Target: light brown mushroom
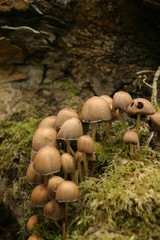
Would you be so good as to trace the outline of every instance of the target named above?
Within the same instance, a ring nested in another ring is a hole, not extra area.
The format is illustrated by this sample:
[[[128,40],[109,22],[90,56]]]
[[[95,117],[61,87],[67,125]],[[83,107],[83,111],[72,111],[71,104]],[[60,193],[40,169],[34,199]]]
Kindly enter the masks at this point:
[[[123,91],[119,91],[115,93],[113,97],[112,110],[113,113],[115,113],[118,108],[119,112],[119,120],[120,120],[125,131],[125,132],[127,131],[127,127],[126,126],[123,118],[122,113],[127,111],[127,108],[130,103],[132,100],[132,98],[129,93]]]
[[[32,233],[33,231],[33,229],[37,228],[40,222],[40,220],[38,216],[39,215],[32,215],[28,220],[27,225],[27,229],[28,233]]]
[[[55,147],[57,146],[57,142],[56,140],[57,136],[57,132],[53,128],[49,127],[48,128],[44,127],[39,127],[34,134],[32,141],[32,149],[37,152],[41,147],[46,146],[51,146]]]
[[[45,239],[40,237],[36,235],[33,235],[29,237],[28,240],[45,240]]]
[[[49,179],[47,187],[48,195],[50,199],[54,199],[55,197],[56,190],[59,184],[65,181],[62,177],[58,176],[54,176]]]
[[[132,147],[135,146],[138,144],[138,140],[139,141],[137,132],[132,130],[128,130],[124,135],[123,138],[123,142],[127,144],[129,144],[130,148],[130,153],[129,151],[130,159],[133,159],[133,153],[135,153],[135,148]]]
[[[79,197],[79,190],[77,185],[71,181],[64,181],[66,182],[62,182],[58,187],[56,193],[56,200],[57,198],[58,202],[65,203],[65,221],[67,227],[68,221],[68,203],[71,202],[77,201]]]
[[[74,176],[75,168],[75,160],[72,156],[72,155],[68,153],[64,153],[64,155],[63,153],[60,159],[61,161],[62,172],[64,173],[64,179],[67,180],[67,173],[70,173],[71,175],[72,182],[73,181],[75,182]]]
[[[112,114],[109,105],[104,99],[100,97],[95,96],[90,98],[84,103],[84,104],[82,108],[81,115],[82,122],[85,122],[90,124],[91,126],[91,135],[93,140],[95,139],[96,131],[96,127],[98,122],[103,122],[101,121],[107,122],[111,120],[112,118]]]
[[[61,168],[61,164],[59,151],[54,147],[48,146],[43,146],[37,153],[37,154],[34,159],[33,164],[33,169],[34,169],[36,173],[43,175],[44,175],[44,179],[47,186],[48,183],[48,175],[59,172]]]
[[[78,114],[74,109],[70,108],[66,108],[68,107],[61,109],[58,113],[56,119],[56,121],[55,125],[56,129],[60,129],[65,121],[69,119],[74,117],[75,118],[79,118]]]
[[[65,140],[67,148],[67,153],[70,153],[70,141],[72,141],[77,140],[82,134],[83,136],[83,129],[81,121],[77,118],[71,118],[66,121],[65,121],[57,135],[57,139]]]
[[[92,138],[88,135],[84,135],[80,137],[79,138],[77,142],[77,148],[79,152],[82,152],[83,156],[84,166],[85,174],[88,178],[88,162],[86,157],[86,153],[93,154],[91,153],[96,152],[96,150],[94,142]]]
[[[33,184],[38,184],[43,183],[43,177],[39,174],[36,173],[33,168],[33,162],[31,162],[28,167],[27,170],[26,175],[26,179],[28,183]]]
[[[50,116],[45,118],[44,118],[40,123],[38,127],[50,127],[54,129],[55,129],[56,117],[57,116]]]
[[[34,207],[42,207],[49,201],[47,188],[46,185],[42,185],[44,184],[40,185],[39,185],[34,188],[31,194],[31,206]]]
[[[137,134],[139,135],[140,119],[142,114],[143,116],[148,115],[153,115],[156,111],[152,104],[146,99],[142,98],[138,98],[133,100],[132,100],[127,108],[127,114],[130,116],[137,115],[136,128]]]

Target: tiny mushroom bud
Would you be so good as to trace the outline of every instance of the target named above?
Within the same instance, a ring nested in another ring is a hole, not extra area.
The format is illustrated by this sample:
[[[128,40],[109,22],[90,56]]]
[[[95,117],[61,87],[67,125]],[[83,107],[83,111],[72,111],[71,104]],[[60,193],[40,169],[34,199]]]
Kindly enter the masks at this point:
[[[35,227],[36,229],[38,225],[39,225],[40,221],[38,216],[36,215],[34,215],[30,217],[27,223],[27,229],[28,233],[31,233]]]

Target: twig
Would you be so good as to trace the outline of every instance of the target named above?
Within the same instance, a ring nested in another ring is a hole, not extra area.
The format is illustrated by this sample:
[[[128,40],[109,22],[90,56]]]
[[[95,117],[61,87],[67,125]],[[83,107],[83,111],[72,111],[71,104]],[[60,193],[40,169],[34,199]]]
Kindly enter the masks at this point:
[[[6,26],[1,26],[0,28],[9,30],[13,30],[17,31],[22,30],[27,30],[32,32],[36,34],[41,34],[50,35],[46,32],[42,31],[38,31],[30,27],[26,26],[13,27],[5,25]]]
[[[142,70],[135,73],[138,75],[144,73],[155,72],[152,70]]]
[[[148,87],[153,88],[152,85],[146,82],[147,78],[146,74],[145,76],[144,74],[144,79],[142,80],[144,84],[146,84]]]

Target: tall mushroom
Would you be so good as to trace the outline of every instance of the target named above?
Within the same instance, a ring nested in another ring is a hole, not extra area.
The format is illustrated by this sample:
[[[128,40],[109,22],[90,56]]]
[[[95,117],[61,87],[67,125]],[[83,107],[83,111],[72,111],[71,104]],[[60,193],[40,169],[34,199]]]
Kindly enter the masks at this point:
[[[93,141],[95,138],[96,133],[96,129],[97,123],[102,122],[102,121],[107,122],[111,120],[112,118],[112,114],[109,105],[104,99],[100,97],[95,96],[90,98],[84,103],[84,104],[82,108],[81,114],[81,118],[82,122],[85,122],[90,124],[91,126],[91,133]]]
[[[57,139],[65,140],[67,148],[67,153],[70,153],[70,141],[77,140],[82,134],[83,136],[83,129],[81,121],[77,118],[73,117],[75,118],[71,118],[64,122],[62,126],[57,135]]]
[[[94,152],[96,152],[95,145],[93,139],[88,135],[84,135],[80,137],[79,138],[77,142],[77,148],[79,152],[82,152],[82,154],[84,165],[85,174],[88,178],[88,162],[86,157],[86,153],[91,154]]]
[[[122,113],[127,111],[127,108],[130,103],[132,100],[132,98],[129,93],[123,91],[119,91],[115,93],[113,97],[112,110],[113,113],[115,113],[118,108],[119,110],[119,120],[120,120],[125,131],[126,133],[127,129],[122,115]]]
[[[136,128],[137,134],[139,135],[140,119],[142,114],[143,116],[148,115],[153,115],[156,111],[152,104],[151,103],[151,102],[146,99],[142,98],[137,98],[133,100],[132,100],[128,106],[127,109],[127,114],[130,116],[137,115]]]
[[[73,181],[75,182],[74,174],[75,170],[75,160],[72,156],[72,155],[68,153],[64,153],[63,155],[62,153],[61,159],[60,157],[62,170],[64,174],[64,179],[67,180],[67,173],[70,173],[71,175],[72,182]]]

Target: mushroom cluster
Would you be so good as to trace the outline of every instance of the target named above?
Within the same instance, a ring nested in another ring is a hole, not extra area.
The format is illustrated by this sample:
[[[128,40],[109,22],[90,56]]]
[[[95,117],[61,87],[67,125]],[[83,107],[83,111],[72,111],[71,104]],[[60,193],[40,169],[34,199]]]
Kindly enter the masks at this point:
[[[63,239],[65,239],[66,226],[68,225],[68,204],[78,200],[79,198],[79,191],[78,184],[87,177],[93,176],[94,164],[96,160],[96,151],[95,142],[97,125],[105,121],[105,140],[109,139],[111,125],[113,121],[117,120],[121,121],[125,133],[124,134],[123,141],[129,145],[129,153],[130,159],[133,159],[134,154],[137,150],[137,146],[140,145],[139,140],[139,135],[140,117],[148,115],[153,129],[160,129],[159,125],[156,121],[160,118],[152,105],[147,99],[139,98],[133,100],[131,96],[126,92],[120,91],[114,94],[113,99],[107,95],[92,97],[86,100],[79,115],[75,110],[68,108],[64,108],[59,111],[56,116],[51,116],[42,120],[34,134],[32,142],[31,157],[31,161],[29,164],[26,175],[28,183],[35,185],[31,195],[31,204],[33,208],[43,207],[43,212],[46,219],[52,219],[57,227],[57,228],[61,229],[61,223],[63,223]],[[34,235],[33,229],[38,227],[40,221],[38,215],[32,215],[28,221],[27,226],[28,233]],[[135,130],[131,129],[128,129],[124,120],[124,113],[128,115],[128,117],[136,116]]]

